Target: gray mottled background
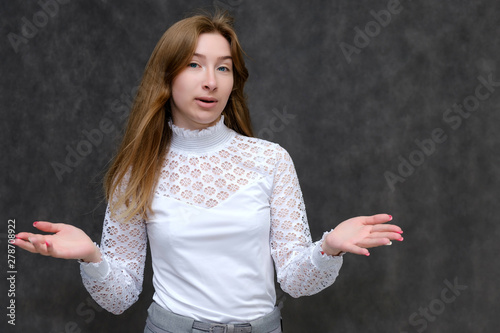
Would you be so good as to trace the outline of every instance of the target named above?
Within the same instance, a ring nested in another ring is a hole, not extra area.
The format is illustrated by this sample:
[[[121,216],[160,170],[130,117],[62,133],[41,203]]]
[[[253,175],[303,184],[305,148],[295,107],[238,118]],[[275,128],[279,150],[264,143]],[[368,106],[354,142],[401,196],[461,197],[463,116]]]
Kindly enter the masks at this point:
[[[259,137],[280,143],[293,157],[302,187],[314,240],[343,220],[353,216],[389,212],[404,229],[405,242],[372,250],[370,258],[348,255],[335,285],[314,296],[295,299],[280,293],[285,332],[498,332],[500,307],[498,224],[500,120],[499,24],[500,2],[492,0],[470,1],[369,1],[273,1],[221,0],[215,2],[231,11],[236,18],[236,27],[247,56],[250,75],[247,89],[254,127]],[[152,293],[150,261],[147,268],[144,289],[139,301],[119,317],[97,308],[82,285],[77,263],[16,251],[16,326],[8,325],[7,243],[8,219],[15,219],[15,232],[34,230],[31,222],[41,220],[70,223],[82,228],[99,243],[105,206],[101,189],[101,178],[118,142],[133,92],[156,42],[168,27],[197,7],[212,7],[215,1],[146,0],[142,1],[96,0],[65,0],[45,14],[41,6],[54,0],[0,2],[1,33],[0,37],[1,179],[1,298],[0,332],[142,332]],[[87,156],[65,162],[68,152],[79,149]],[[97,133],[91,146],[85,133]],[[456,112],[464,102],[471,111]],[[376,24],[377,12],[386,20]],[[54,166],[66,166],[56,173]],[[36,31],[27,28],[36,22]]]

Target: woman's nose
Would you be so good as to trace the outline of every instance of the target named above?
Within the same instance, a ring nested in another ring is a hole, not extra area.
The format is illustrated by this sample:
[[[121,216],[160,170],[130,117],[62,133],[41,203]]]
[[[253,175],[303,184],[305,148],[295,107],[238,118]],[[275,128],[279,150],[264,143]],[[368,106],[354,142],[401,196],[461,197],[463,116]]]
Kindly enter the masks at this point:
[[[214,71],[210,70],[207,70],[205,80],[204,84],[203,82],[204,89],[211,91],[215,90],[217,87],[217,82],[216,80]]]

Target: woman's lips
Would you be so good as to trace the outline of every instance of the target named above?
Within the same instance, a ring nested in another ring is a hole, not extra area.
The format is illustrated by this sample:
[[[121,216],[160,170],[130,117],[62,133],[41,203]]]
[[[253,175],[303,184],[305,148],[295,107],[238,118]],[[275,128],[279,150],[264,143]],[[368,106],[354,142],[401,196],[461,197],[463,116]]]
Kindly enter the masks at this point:
[[[212,108],[217,105],[218,102],[217,99],[216,99],[212,97],[198,97],[200,98],[195,98],[196,102],[200,107],[205,108]]]

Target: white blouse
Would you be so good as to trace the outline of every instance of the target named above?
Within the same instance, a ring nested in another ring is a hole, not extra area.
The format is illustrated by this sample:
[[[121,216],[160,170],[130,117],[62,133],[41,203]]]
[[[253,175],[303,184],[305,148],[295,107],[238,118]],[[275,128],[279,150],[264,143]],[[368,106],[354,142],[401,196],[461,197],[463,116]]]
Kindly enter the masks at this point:
[[[153,270],[154,300],[161,306],[175,313],[203,321],[228,323],[247,322],[271,312],[275,305],[274,266],[282,289],[294,297],[314,294],[334,283],[342,263],[342,256],[333,257],[321,254],[321,241],[312,243],[301,191],[293,163],[288,153],[277,144],[260,139],[243,136],[225,126],[222,118],[216,125],[200,131],[185,130],[172,124],[173,136],[171,146],[161,169],[152,204],[152,213],[147,220],[137,217],[127,222],[112,219],[108,208],[106,212],[101,243],[102,262],[98,263],[81,263],[81,273],[84,285],[98,304],[114,314],[120,314],[135,302],[142,290],[144,266],[148,237],[151,250]]]

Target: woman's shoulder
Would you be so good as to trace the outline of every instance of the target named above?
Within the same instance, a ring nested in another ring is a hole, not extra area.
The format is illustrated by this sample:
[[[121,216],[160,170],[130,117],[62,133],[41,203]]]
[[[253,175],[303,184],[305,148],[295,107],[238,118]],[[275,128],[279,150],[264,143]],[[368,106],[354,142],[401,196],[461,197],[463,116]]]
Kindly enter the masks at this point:
[[[273,142],[263,139],[255,137],[250,137],[238,134],[234,137],[236,145],[235,149],[236,148],[241,151],[249,154],[256,155],[261,158],[267,159],[277,160],[273,162],[277,162],[281,160],[291,160],[290,156],[287,151],[287,150],[277,143]]]

